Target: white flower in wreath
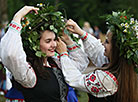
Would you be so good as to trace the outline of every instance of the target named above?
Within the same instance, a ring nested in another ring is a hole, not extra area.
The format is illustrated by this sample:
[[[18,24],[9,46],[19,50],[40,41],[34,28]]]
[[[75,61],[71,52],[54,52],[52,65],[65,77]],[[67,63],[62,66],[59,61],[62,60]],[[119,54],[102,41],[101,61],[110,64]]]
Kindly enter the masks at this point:
[[[135,28],[136,32],[138,32],[138,25],[136,25]]]
[[[110,22],[106,22],[107,26],[109,23]]]
[[[40,7],[44,6],[46,6],[42,3],[36,5]]]
[[[38,7],[40,4],[37,4]]]
[[[125,23],[125,28],[128,28],[129,27],[128,23]]]
[[[113,11],[112,10],[112,15],[116,17],[118,16],[118,13]]]
[[[134,23],[134,18],[131,18],[130,20],[130,24],[134,24],[135,22]]]
[[[138,31],[138,25],[134,25],[133,27],[132,25],[132,29],[136,31],[137,33]]]
[[[135,19],[135,23],[138,24],[138,21],[136,20]]]
[[[127,31],[127,29],[124,29],[126,30],[122,31],[126,33]]]
[[[30,31],[31,29],[31,27],[29,26]]]
[[[121,23],[122,28],[124,25],[124,23]]]
[[[138,38],[138,30],[136,33],[136,37]]]
[[[132,26],[132,28],[134,31],[136,27],[134,26]]]

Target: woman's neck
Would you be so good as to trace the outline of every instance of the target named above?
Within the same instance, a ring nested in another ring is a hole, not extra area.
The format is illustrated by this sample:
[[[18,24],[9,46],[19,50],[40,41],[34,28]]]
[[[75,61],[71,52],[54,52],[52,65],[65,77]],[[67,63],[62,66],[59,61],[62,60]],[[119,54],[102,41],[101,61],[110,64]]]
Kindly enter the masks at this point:
[[[51,67],[48,62],[47,59],[47,57],[43,59],[43,66],[46,66]]]

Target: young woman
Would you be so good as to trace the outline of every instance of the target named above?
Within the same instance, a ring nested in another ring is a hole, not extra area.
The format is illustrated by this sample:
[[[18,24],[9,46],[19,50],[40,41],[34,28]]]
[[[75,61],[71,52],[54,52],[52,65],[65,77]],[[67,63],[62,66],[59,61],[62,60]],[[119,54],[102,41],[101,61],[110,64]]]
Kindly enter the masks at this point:
[[[34,51],[30,50],[31,45],[27,46],[26,45],[23,49],[22,39],[20,35],[22,27],[21,26],[21,18],[31,11],[35,11],[36,14],[38,14],[38,8],[37,8],[30,6],[25,6],[20,10],[16,13],[10,25],[8,30],[5,35],[2,39],[0,45],[0,56],[4,65],[12,74],[15,80],[14,85],[17,88],[22,92],[25,99],[25,102],[66,102],[67,88],[66,84],[64,80],[60,66],[59,58],[55,56],[55,50],[57,45],[56,42],[56,34],[52,31],[48,29],[43,29],[45,30],[40,31],[36,28],[36,32],[38,31],[40,33],[37,33],[39,37],[39,46],[42,53],[46,54],[46,57],[42,56],[41,57],[37,57],[34,52]],[[81,61],[85,57],[83,53],[82,55],[82,59],[80,55]],[[59,57],[64,55],[65,54],[61,54]],[[39,27],[37,24],[35,28]],[[87,66],[81,65],[82,68],[82,66],[86,67]],[[26,46],[27,47],[29,48],[27,50]],[[77,49],[79,50],[78,52],[82,50]],[[72,59],[74,58],[70,56]]]
[[[70,66],[69,60],[68,56],[65,55],[60,57],[61,64],[62,66],[62,70],[65,77],[66,82],[71,86],[88,93],[89,97],[89,102],[136,102],[137,100],[137,79],[136,72],[134,71],[137,67],[138,53],[135,52],[138,51],[138,39],[136,35],[136,30],[134,29],[137,23],[132,20],[129,19],[130,15],[126,16],[125,12],[122,13],[117,13],[115,16],[114,14],[109,16],[108,21],[110,29],[107,33],[106,41],[105,42],[103,46],[96,38],[95,38],[86,32],[84,32],[72,19],[68,20],[67,25],[67,29],[72,32],[79,35],[83,41],[84,45],[85,51],[93,63],[97,66],[102,66],[105,61],[105,55],[110,60],[109,64],[102,68],[100,68],[91,73],[86,74],[82,74],[78,69],[80,67],[76,66]],[[57,51],[60,53],[67,53],[66,47],[64,43],[63,43],[60,39],[57,44]],[[132,53],[131,55],[128,55],[128,51]],[[119,28],[121,24],[125,24],[120,28]],[[129,30],[128,31],[127,33],[125,29]],[[123,38],[124,42],[121,42]],[[132,36],[127,36],[130,34]],[[125,44],[128,43],[129,41],[129,44]]]

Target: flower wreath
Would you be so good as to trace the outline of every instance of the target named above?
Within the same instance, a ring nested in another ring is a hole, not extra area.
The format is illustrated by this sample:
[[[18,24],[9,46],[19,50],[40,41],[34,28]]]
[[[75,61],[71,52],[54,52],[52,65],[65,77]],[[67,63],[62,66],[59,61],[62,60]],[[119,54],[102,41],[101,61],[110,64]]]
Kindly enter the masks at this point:
[[[46,29],[49,29],[53,31],[56,35],[56,36],[60,36],[60,32],[62,32],[62,30],[65,26],[64,18],[62,13],[60,11],[56,11],[56,7],[52,6],[48,4],[47,5],[40,3],[41,4],[37,4],[37,8],[38,6],[40,10],[39,9],[38,14],[36,14],[33,12],[31,12],[24,17],[23,16],[22,21],[21,23],[23,28],[21,34],[23,42],[23,47],[30,50],[31,51],[35,52],[35,55],[38,57],[46,56],[45,54],[41,52],[39,45],[41,44],[39,43],[40,37],[40,31],[42,31]]]
[[[134,63],[136,67],[135,69],[137,70],[136,72],[138,72],[138,25],[138,21],[136,20],[134,20],[133,15],[127,14],[127,11],[122,11],[124,12],[112,12],[112,14],[108,15],[106,15],[106,19],[109,29],[114,33],[112,34],[116,34],[117,38],[117,45],[120,49],[120,56],[124,56],[124,58],[128,60],[128,63]]]

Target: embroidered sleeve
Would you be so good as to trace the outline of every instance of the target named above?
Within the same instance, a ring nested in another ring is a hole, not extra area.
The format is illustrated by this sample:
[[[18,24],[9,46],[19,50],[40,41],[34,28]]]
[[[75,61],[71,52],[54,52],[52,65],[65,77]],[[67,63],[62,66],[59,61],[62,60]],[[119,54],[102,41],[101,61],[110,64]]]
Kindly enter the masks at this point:
[[[90,93],[95,96],[98,97],[103,97],[108,96],[113,94],[117,91],[118,87],[117,81],[114,75],[108,72],[109,71],[104,71],[98,70],[94,72],[87,74],[83,74],[79,71],[77,67],[78,67],[75,62],[76,61],[74,61],[67,56],[65,55],[60,57],[62,71],[66,81],[69,85],[73,87],[82,91]]]
[[[116,92],[117,92],[118,87],[118,83],[116,78],[113,74],[109,73],[111,72],[98,70],[85,76],[85,85],[89,92],[90,93],[96,97],[105,97],[111,95],[112,95]]]
[[[69,52],[75,51],[75,50],[79,49],[80,46],[75,43],[71,45],[68,45],[67,47]]]
[[[81,38],[83,41],[84,49],[86,53],[92,62],[95,66],[100,67],[104,64],[108,63],[107,57],[104,56],[104,52],[105,48],[104,47],[100,41],[101,40],[98,40],[93,36],[89,34],[86,32],[81,36]]]
[[[88,57],[86,53],[81,49],[83,48],[79,48],[81,47],[77,44],[75,42],[74,44],[67,46],[69,51],[69,57],[74,60],[77,64],[79,71],[83,72],[87,67],[89,63]]]
[[[9,28],[14,30],[18,32],[19,34],[20,32],[22,28],[23,27],[19,24],[13,21],[9,24]]]
[[[11,72],[17,82],[18,82],[25,87],[30,88],[34,87],[36,83],[36,77],[35,73],[33,69],[29,64],[28,66],[28,62],[26,60],[26,55],[23,49],[20,33],[21,27],[22,29],[21,25],[16,23],[17,22],[12,21],[10,25],[9,24],[9,28],[8,30],[2,39],[0,45],[0,56],[2,60],[2,62],[7,69]]]

